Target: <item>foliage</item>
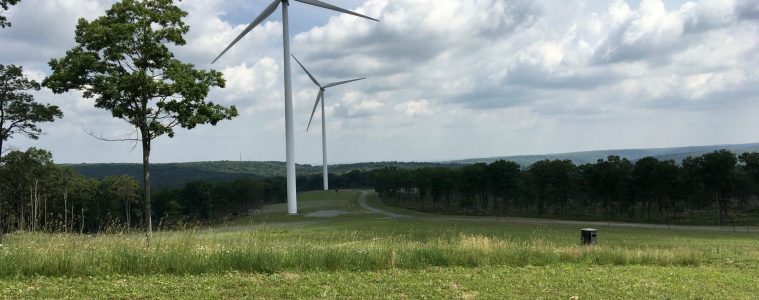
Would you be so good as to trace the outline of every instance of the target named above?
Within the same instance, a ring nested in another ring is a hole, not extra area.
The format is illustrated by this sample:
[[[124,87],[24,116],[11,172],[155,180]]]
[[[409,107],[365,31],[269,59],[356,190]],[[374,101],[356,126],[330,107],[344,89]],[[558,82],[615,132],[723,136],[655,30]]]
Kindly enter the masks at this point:
[[[645,157],[634,163],[618,156],[611,156],[604,160],[576,166],[570,160],[544,160],[536,162],[526,169],[521,169],[513,162],[497,161],[488,165],[481,163],[453,169],[427,168],[412,170],[388,168],[370,172],[365,176],[386,203],[419,210],[457,214],[484,215],[499,215],[633,221],[660,223],[730,224],[757,223],[743,216],[759,209],[759,153],[745,153],[740,156],[743,165],[739,165],[735,154],[726,150],[720,150],[699,156],[686,158],[681,166],[670,160],[659,160],[653,157]],[[705,219],[702,212],[713,212],[713,217]]]
[[[94,98],[96,107],[110,111],[113,117],[122,119],[137,129],[143,152],[143,184],[144,213],[147,217],[146,224],[149,235],[152,230],[149,166],[151,141],[163,135],[173,137],[177,126],[188,129],[204,124],[216,125],[220,121],[238,116],[235,106],[227,107],[205,101],[210,89],[214,87],[224,87],[225,83],[221,72],[200,70],[175,58],[169,47],[185,45],[186,41],[183,37],[190,29],[182,19],[188,15],[170,0],[141,1],[137,0],[123,0],[114,4],[103,16],[91,21],[80,19],[75,32],[77,45],[61,59],[52,59],[49,64],[54,72],[42,83],[57,93],[80,90],[85,98]]]
[[[27,92],[32,91],[36,91],[40,90],[40,85],[36,81],[28,79],[23,73],[23,68],[12,65],[7,66],[0,64],[0,156],[2,153],[3,142],[8,140],[17,134],[22,134],[31,139],[38,139],[42,131],[37,126],[38,123],[51,122],[57,118],[61,118],[63,115],[59,108],[53,105],[45,105],[35,102],[33,96]]]
[[[0,0],[0,8],[7,11],[11,5],[15,5],[19,3],[21,0]],[[11,27],[12,23],[8,22],[6,17],[1,14],[0,15],[0,28]]]
[[[54,164],[51,153],[42,149],[31,148],[26,151],[12,151],[2,158],[0,168],[0,233],[19,231],[46,232],[66,232],[93,233],[110,231],[129,232],[134,225],[145,223],[144,213],[136,208],[141,199],[139,183],[131,176],[109,176],[99,180],[85,178],[67,167]],[[283,202],[285,193],[283,178],[272,178],[264,180],[241,180],[221,183],[193,182],[179,189],[163,191],[156,195],[154,217],[165,229],[182,222],[207,223],[216,222],[231,217],[247,214],[248,210],[260,208],[265,204]]]
[[[280,203],[284,202],[286,193],[284,178],[276,177],[264,180],[257,180],[241,179],[230,182],[209,183],[202,181],[191,182],[180,188],[158,192],[155,197],[155,213],[164,224],[172,224],[193,222],[202,223],[224,220],[228,218],[244,216],[253,210],[262,208],[265,204]]]
[[[151,187],[157,190],[179,188],[192,181],[223,182],[234,181],[240,179],[263,179],[281,176],[285,176],[285,163],[269,161],[217,161],[209,162],[165,163],[151,164]],[[462,165],[435,163],[396,162],[377,162],[373,163],[340,164],[330,166],[330,174],[335,175],[350,174],[346,178],[353,176],[357,180],[364,180],[368,171],[394,166],[403,169],[413,169],[429,167],[458,167]],[[84,176],[95,179],[102,179],[109,176],[128,175],[135,178],[142,178],[142,164],[112,163],[110,164],[70,164],[64,165],[75,170]],[[302,190],[312,190],[321,185],[321,177],[315,177],[311,176],[322,172],[321,166],[303,165],[298,164],[296,168],[298,175],[303,176],[298,183],[298,188]],[[369,187],[368,183],[364,182],[359,187]]]

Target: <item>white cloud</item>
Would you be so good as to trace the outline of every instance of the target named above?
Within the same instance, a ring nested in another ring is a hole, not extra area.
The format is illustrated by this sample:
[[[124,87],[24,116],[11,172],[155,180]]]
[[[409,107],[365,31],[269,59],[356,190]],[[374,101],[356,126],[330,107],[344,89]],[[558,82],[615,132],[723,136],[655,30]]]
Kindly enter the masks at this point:
[[[424,116],[428,116],[433,114],[433,112],[429,105],[429,101],[425,99],[420,99],[422,100],[404,102],[395,106],[395,110],[406,115],[410,117]]]
[[[307,30],[293,33],[292,50],[323,83],[365,76],[369,79],[328,90],[325,101],[332,161],[430,160],[526,153],[541,153],[606,148],[655,147],[759,141],[759,133],[755,133],[759,74],[759,6],[751,0],[664,1],[660,0],[559,2],[555,1],[447,0],[388,0],[340,1],[334,3],[381,19],[380,24],[351,16],[332,14],[295,2],[291,9],[293,27]],[[210,98],[216,102],[237,105],[242,116],[214,127],[206,126],[190,131],[180,131],[174,140],[163,139],[154,149],[157,161],[236,159],[242,151],[245,159],[284,160],[281,26],[276,15],[249,34],[214,66],[209,63],[247,24],[263,4],[237,0],[183,1],[191,28],[187,46],[175,48],[178,57],[204,68],[214,68],[225,73],[227,89],[213,91]],[[3,61],[25,65],[35,79],[45,75],[47,59],[61,55],[73,45],[73,29],[77,17],[95,18],[109,6],[112,0],[87,0],[87,6],[73,6],[69,0],[26,0],[14,10],[14,28],[0,31],[0,41],[8,51]],[[38,143],[15,139],[17,146],[37,145],[52,149],[59,161],[139,161],[139,155],[128,152],[129,145],[102,143],[82,134],[81,124],[115,136],[131,129],[74,93],[55,95],[43,91],[37,99],[60,105],[66,114],[65,119],[45,128],[50,133]],[[292,64],[298,162],[319,162],[319,134],[304,132],[318,90],[296,65]]]

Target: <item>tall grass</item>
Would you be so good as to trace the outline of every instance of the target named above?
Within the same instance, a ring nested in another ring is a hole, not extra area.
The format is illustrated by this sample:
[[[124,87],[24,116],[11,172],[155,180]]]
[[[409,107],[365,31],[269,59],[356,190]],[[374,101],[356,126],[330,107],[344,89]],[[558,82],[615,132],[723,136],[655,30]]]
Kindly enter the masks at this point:
[[[0,277],[31,276],[93,276],[114,274],[133,275],[171,274],[176,275],[240,272],[261,272],[346,270],[422,269],[437,266],[445,267],[458,266],[540,266],[566,264],[595,265],[616,265],[693,266],[707,264],[747,264],[756,266],[759,261],[759,244],[754,236],[737,234],[717,239],[686,233],[679,235],[646,230],[629,230],[612,233],[600,245],[588,247],[577,245],[573,228],[557,226],[539,228],[515,225],[484,226],[476,224],[468,225],[427,222],[405,222],[378,220],[330,224],[296,229],[262,226],[246,231],[223,232],[204,230],[156,233],[150,244],[140,235],[106,235],[92,236],[57,234],[14,234],[6,236],[0,250]]]

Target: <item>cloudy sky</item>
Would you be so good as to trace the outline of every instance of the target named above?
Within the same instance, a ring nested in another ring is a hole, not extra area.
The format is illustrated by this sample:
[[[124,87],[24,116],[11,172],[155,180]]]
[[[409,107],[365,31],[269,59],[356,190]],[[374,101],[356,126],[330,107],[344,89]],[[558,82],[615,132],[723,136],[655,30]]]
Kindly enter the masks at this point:
[[[328,90],[326,97],[329,147],[331,162],[388,161],[432,161],[479,157],[605,149],[662,147],[757,142],[759,138],[759,0],[664,1],[660,0],[621,1],[401,0],[331,0],[331,3],[381,19],[380,24],[296,3],[290,5],[292,50],[321,81],[328,82],[366,76],[370,79]],[[229,160],[284,160],[284,116],[280,12],[246,37],[214,66],[209,63],[270,1],[259,0],[186,0],[180,4],[190,14],[185,21],[191,26],[187,46],[175,49],[177,56],[202,68],[213,68],[225,73],[228,88],[212,91],[211,101],[237,106],[241,113],[236,119],[187,131],[179,130],[175,138],[163,137],[153,143],[153,162]],[[23,65],[30,77],[41,80],[50,72],[46,62],[73,47],[75,21],[81,17],[91,19],[103,14],[114,0],[25,0],[6,14],[15,26],[0,30],[0,63]],[[59,105],[65,113],[64,119],[43,127],[47,134],[36,141],[14,138],[7,144],[20,149],[33,146],[51,150],[57,162],[140,162],[140,150],[127,143],[102,142],[86,134],[86,129],[111,138],[131,133],[131,127],[73,93],[57,95],[44,91],[36,94],[38,101]],[[297,162],[320,164],[321,152],[319,126],[306,133],[305,129],[317,91],[303,72],[293,66]]]

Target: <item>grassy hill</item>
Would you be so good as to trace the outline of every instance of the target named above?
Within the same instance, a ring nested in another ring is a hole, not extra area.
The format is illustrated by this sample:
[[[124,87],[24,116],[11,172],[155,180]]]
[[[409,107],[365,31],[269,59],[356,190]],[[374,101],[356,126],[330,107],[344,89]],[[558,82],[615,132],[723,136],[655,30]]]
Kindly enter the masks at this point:
[[[188,182],[199,180],[211,182],[231,181],[239,179],[258,179],[286,175],[286,167],[284,162],[267,161],[263,162],[253,161],[215,161],[213,162],[161,163],[151,165],[151,176],[153,188],[157,190],[178,187]],[[142,164],[122,163],[113,163],[111,164],[70,164],[66,165],[86,177],[100,179],[109,176],[129,175],[137,179],[142,178]],[[330,166],[330,173],[341,174],[356,170],[365,171],[392,166],[402,168],[418,168],[436,166],[451,166],[455,164],[403,162],[376,162],[370,163],[343,164]],[[321,173],[321,166],[303,165],[296,165],[297,175],[312,175]]]
[[[149,244],[140,232],[91,235],[17,232],[6,235],[0,248],[0,299],[115,298],[201,299],[212,298],[326,299],[526,299],[545,298],[568,299],[756,299],[759,294],[759,240],[756,232],[634,228],[611,225],[599,227],[598,245],[584,246],[579,244],[578,228],[599,224],[557,224],[521,222],[517,219],[465,219],[435,215],[426,218],[408,211],[399,211],[414,218],[389,219],[363,207],[356,191],[299,193],[299,204],[303,209],[299,215],[287,215],[284,204],[269,206],[247,217],[213,227],[156,232]],[[373,194],[367,194],[372,207],[384,209]],[[314,216],[319,211],[341,212],[334,216]]]
[[[651,156],[663,160],[674,160],[679,163],[688,156],[697,156],[717,150],[726,149],[738,154],[746,152],[759,152],[759,143],[746,144],[719,145],[666,148],[640,149],[628,149],[606,150],[564,153],[555,154],[537,155],[507,156],[500,157],[480,158],[453,161],[453,163],[462,163],[466,164],[483,162],[490,163],[501,159],[516,162],[525,167],[541,160],[550,159],[572,160],[576,165],[595,162],[599,159],[605,159],[611,155],[615,155],[635,161],[644,157]]]

